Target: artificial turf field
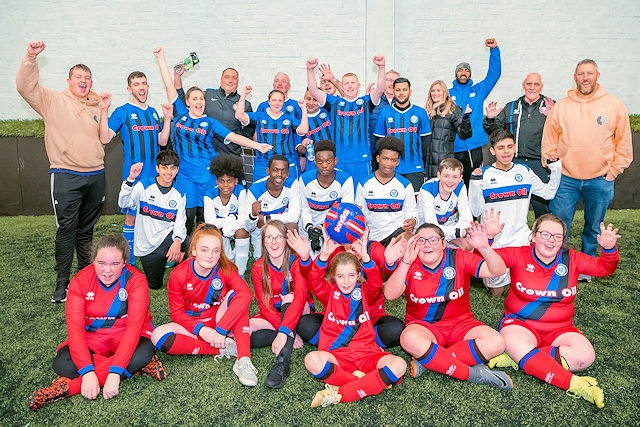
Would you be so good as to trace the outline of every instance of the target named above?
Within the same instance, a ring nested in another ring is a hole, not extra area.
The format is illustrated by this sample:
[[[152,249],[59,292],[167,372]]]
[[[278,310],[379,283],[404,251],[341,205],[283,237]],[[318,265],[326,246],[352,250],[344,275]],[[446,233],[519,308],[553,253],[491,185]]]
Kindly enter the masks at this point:
[[[304,355],[313,348],[308,345],[294,352],[290,377],[282,390],[268,390],[262,383],[274,358],[268,348],[252,350],[253,363],[259,370],[260,384],[253,389],[240,385],[232,371],[233,360],[224,359],[216,363],[211,356],[159,356],[169,374],[166,380],[158,382],[146,376],[136,376],[121,383],[119,396],[113,399],[89,401],[79,395],[55,403],[35,412],[28,411],[28,397],[37,388],[48,385],[55,376],[51,367],[56,346],[66,338],[64,305],[49,303],[55,280],[53,249],[55,222],[53,216],[27,217],[0,217],[0,304],[2,311],[0,357],[0,426],[71,425],[75,426],[270,425],[352,426],[387,425],[428,426],[522,425],[603,426],[640,425],[640,330],[638,313],[640,309],[640,210],[618,210],[608,212],[606,220],[619,227],[622,238],[618,241],[621,259],[617,272],[609,278],[596,278],[589,284],[580,283],[576,305],[575,323],[593,343],[597,356],[596,362],[583,374],[596,377],[605,394],[605,408],[600,410],[584,400],[568,397],[563,391],[517,371],[507,370],[514,381],[514,390],[506,393],[490,387],[458,381],[429,371],[416,380],[406,375],[401,385],[358,402],[313,409],[309,407],[312,396],[324,386],[312,378],[303,365]],[[502,311],[503,299],[492,299],[485,290],[471,287],[471,306],[478,319],[495,327]],[[169,322],[166,288],[151,292],[151,311],[156,325]],[[123,216],[103,216],[96,228],[96,236],[121,232]],[[569,244],[579,249],[582,211],[577,211]],[[389,313],[403,318],[403,299],[387,303]],[[400,349],[392,349],[393,353],[409,359]],[[258,311],[254,302],[251,313]]]

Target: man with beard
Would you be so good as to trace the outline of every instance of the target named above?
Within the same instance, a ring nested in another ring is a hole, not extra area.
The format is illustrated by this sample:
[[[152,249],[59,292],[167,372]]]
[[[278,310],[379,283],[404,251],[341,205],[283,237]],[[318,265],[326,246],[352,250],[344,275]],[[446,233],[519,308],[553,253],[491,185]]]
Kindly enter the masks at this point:
[[[424,183],[424,169],[423,154],[430,141],[431,130],[428,116],[425,109],[414,105],[410,102],[411,90],[411,82],[405,78],[397,78],[393,83],[395,103],[382,110],[378,116],[374,135],[377,140],[386,136],[393,136],[401,140],[404,145],[404,152],[395,171],[408,179],[413,186],[416,196]]]
[[[499,47],[495,38],[489,38],[485,40],[485,45],[490,48],[489,65],[486,78],[475,84],[471,78],[471,68],[468,62],[462,62],[456,67],[454,85],[449,90],[452,100],[465,112],[468,106],[472,110],[470,116],[472,131],[472,137],[463,140],[457,134],[454,144],[454,157],[462,162],[464,167],[463,174],[464,183],[468,186],[471,173],[474,169],[481,166],[483,159],[482,147],[487,144],[488,138],[482,127],[483,116],[483,103],[496,84],[501,74],[501,59]]]
[[[152,179],[156,177],[156,157],[162,147],[166,146],[170,132],[173,109],[169,104],[163,105],[164,123],[161,127],[159,115],[154,108],[147,105],[147,99],[149,87],[145,73],[139,71],[134,71],[127,77],[127,91],[133,96],[129,102],[115,109],[110,118],[106,119],[111,100],[110,96],[105,98],[105,106],[101,109],[100,126],[100,138],[103,144],[109,143],[118,131],[123,142],[124,158],[122,170],[123,181],[127,180],[132,165],[142,162],[142,170],[132,185],[142,179]],[[134,245],[134,230],[136,215],[136,209],[123,208],[122,213],[126,214],[123,229],[123,234],[129,244],[130,252],[129,263],[135,266]]]
[[[568,91],[567,96],[556,103],[545,124],[542,142],[542,161],[562,159],[562,172],[561,181],[555,197],[550,204],[550,212],[561,218],[567,226],[567,237],[574,216],[578,199],[582,198],[584,205],[584,226],[582,234],[582,252],[594,257],[598,246],[596,237],[600,232],[600,224],[603,220],[607,209],[614,196],[614,179],[629,166],[633,158],[632,137],[627,109],[619,99],[609,94],[597,83],[600,76],[596,62],[589,58],[578,62],[574,76],[576,88]],[[582,275],[579,280],[590,281],[591,277]]]

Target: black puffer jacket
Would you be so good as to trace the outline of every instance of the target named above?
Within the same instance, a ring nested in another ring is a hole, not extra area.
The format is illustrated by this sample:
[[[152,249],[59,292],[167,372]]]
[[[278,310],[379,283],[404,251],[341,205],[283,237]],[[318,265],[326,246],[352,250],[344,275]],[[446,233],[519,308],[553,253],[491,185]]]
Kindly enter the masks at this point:
[[[457,106],[453,112],[445,116],[434,115],[430,118],[431,132],[431,142],[425,149],[424,161],[425,163],[425,172],[428,179],[436,177],[439,164],[443,159],[453,157],[454,149],[454,141],[457,133],[463,139],[468,139],[472,134],[472,129],[469,114],[463,114],[461,108]]]

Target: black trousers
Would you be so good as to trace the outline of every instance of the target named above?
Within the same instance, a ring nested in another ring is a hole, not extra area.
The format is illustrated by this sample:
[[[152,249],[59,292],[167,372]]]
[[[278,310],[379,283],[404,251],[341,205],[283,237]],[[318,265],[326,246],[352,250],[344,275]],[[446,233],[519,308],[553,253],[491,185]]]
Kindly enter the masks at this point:
[[[483,158],[483,154],[482,147],[478,147],[469,151],[455,152],[453,157],[462,162],[464,168],[463,171],[463,180],[468,189],[471,174],[475,168],[482,167]]]
[[[141,337],[135,350],[125,370],[130,374],[134,374],[146,366],[155,354],[155,347],[149,338]],[[73,362],[68,345],[59,349],[53,363],[53,368],[57,375],[69,378],[78,378],[78,369]],[[126,372],[122,377],[127,377]],[[91,353],[93,353],[90,348]]]
[[[78,175],[66,173],[51,173],[51,194],[57,225],[57,229],[55,241],[55,252],[57,280],[57,287],[65,286],[69,283],[71,266],[73,261],[74,248],[77,255],[78,266],[79,270],[89,265],[94,227],[100,217],[104,201],[106,188],[104,171],[94,175]]]
[[[166,255],[170,247],[173,243],[172,234],[174,233],[170,232],[169,233],[160,245],[154,251],[147,255],[139,257],[150,288],[156,290],[162,288],[165,269],[167,260]],[[184,241],[181,246],[181,251],[186,251]]]
[[[527,165],[544,183],[548,183],[550,178],[550,171],[543,167],[540,159],[529,158],[525,157],[518,157],[513,160],[514,163],[519,163]],[[535,218],[537,218],[546,213],[550,213],[549,201],[532,194],[530,201],[530,205],[534,212]]]

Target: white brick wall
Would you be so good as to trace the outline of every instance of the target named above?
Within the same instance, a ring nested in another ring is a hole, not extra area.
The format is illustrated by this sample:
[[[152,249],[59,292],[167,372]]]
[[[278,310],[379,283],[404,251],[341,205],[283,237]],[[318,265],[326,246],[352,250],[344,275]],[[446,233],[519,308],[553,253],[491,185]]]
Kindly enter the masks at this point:
[[[44,39],[48,49],[40,56],[41,83],[49,88],[63,89],[69,66],[82,61],[93,69],[95,91],[112,91],[115,106],[127,102],[126,77],[131,70],[139,69],[147,73],[151,87],[150,102],[155,106],[166,100],[152,50],[157,45],[164,45],[169,61],[177,61],[194,49],[200,56],[202,63],[185,77],[185,86],[217,87],[222,68],[232,66],[239,70],[241,83],[255,86],[250,99],[254,105],[265,99],[276,71],[286,71],[292,78],[291,97],[301,97],[306,86],[304,65],[306,57],[317,56],[323,62],[330,62],[337,75],[351,70],[359,75],[364,86],[375,78],[376,69],[370,58],[377,53],[386,55],[388,67],[397,69],[413,83],[414,103],[423,105],[429,85],[435,79],[452,80],[454,67],[463,60],[471,63],[474,80],[482,79],[486,74],[488,51],[482,43],[487,36],[497,37],[502,51],[503,75],[490,97],[502,103],[521,95],[520,84],[527,71],[538,71],[544,76],[545,94],[560,99],[573,84],[572,75],[576,62],[589,56],[599,62],[602,85],[622,99],[632,113],[640,113],[640,101],[637,80],[640,73],[640,3],[632,0],[612,0],[608,2],[539,0],[522,6],[520,2],[452,0],[444,2],[401,0],[247,1],[181,1],[179,7],[171,8],[174,3],[118,0],[57,1],[3,0],[3,11],[0,17],[0,52],[4,62],[0,70],[0,119],[38,117],[15,92],[15,74],[29,39]]]

